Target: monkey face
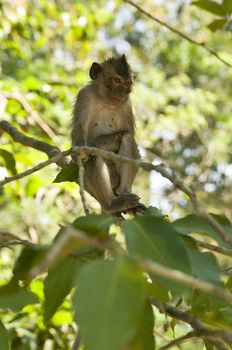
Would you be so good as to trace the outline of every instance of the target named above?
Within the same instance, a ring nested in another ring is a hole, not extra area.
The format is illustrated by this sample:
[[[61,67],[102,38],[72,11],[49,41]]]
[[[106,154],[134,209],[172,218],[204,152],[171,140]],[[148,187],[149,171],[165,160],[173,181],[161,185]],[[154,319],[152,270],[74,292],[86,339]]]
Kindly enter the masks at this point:
[[[128,97],[128,95],[131,91],[132,86],[133,82],[133,74],[129,64],[127,62],[125,55],[118,58],[113,57],[105,61],[101,64],[94,62],[90,69],[90,75],[91,79],[96,80],[100,89],[104,89],[105,96],[113,99],[123,101]]]

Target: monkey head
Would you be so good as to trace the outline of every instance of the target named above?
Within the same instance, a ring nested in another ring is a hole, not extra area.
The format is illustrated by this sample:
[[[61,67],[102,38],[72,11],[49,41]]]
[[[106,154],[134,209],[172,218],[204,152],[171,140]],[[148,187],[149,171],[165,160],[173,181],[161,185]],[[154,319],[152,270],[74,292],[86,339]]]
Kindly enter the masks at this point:
[[[132,86],[133,82],[133,73],[130,66],[127,61],[125,55],[120,56],[122,57],[112,57],[100,64],[96,62],[93,63],[90,69],[89,74],[92,80],[96,81],[99,92],[107,98],[118,101],[125,101],[131,91]]]

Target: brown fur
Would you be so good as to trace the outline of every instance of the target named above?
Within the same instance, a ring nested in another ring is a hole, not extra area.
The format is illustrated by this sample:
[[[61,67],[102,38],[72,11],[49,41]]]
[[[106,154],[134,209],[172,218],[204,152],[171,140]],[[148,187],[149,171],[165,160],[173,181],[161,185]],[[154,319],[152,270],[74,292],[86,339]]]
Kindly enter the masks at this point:
[[[75,104],[73,114],[73,120],[71,136],[73,146],[79,145],[80,146],[84,145],[93,146],[117,153],[120,155],[137,159],[139,156],[138,148],[134,138],[135,121],[129,96],[133,80],[131,69],[124,55],[119,58],[111,58],[101,64],[94,63],[90,69],[90,77],[94,80],[79,91]],[[139,205],[139,197],[131,192],[132,185],[138,168],[132,164],[122,163],[115,163],[100,157],[92,157],[84,160],[85,176],[84,180],[85,188],[101,205],[103,212],[110,213],[118,213],[133,210]]]

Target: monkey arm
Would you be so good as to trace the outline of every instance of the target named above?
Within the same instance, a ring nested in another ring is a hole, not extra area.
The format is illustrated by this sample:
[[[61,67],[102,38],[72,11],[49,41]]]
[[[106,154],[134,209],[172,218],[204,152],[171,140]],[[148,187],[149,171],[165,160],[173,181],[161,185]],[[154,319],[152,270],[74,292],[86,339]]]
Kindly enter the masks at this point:
[[[119,151],[120,146],[123,135],[128,132],[127,130],[125,131],[118,131],[114,133],[110,134],[101,135],[96,137],[90,144],[90,146],[98,147],[99,148],[103,148],[106,150],[110,151],[115,152]]]

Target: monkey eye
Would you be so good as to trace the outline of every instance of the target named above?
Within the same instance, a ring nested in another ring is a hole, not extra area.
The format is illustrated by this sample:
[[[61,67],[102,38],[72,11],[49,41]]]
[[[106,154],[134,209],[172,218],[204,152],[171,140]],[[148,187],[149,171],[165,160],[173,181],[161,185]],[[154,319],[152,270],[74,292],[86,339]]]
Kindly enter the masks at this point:
[[[125,80],[123,85],[128,88],[132,85],[132,80],[129,78]]]
[[[121,83],[121,79],[117,77],[113,78],[113,79],[116,84],[120,84]]]

